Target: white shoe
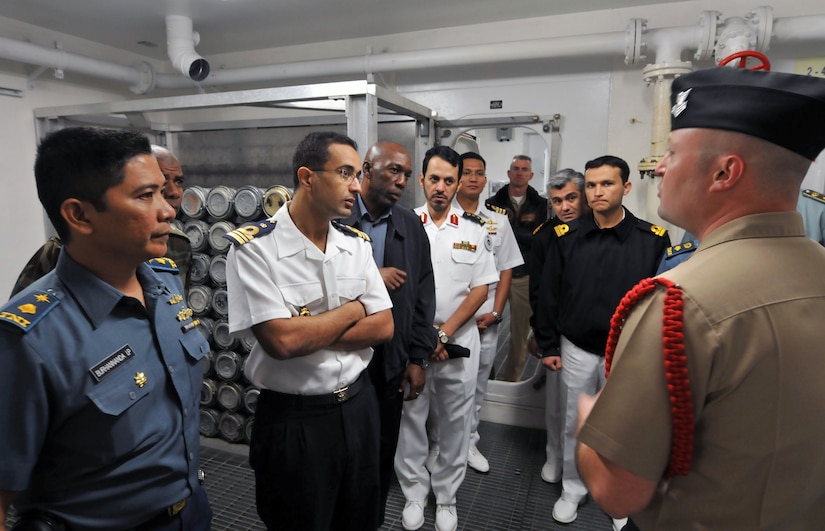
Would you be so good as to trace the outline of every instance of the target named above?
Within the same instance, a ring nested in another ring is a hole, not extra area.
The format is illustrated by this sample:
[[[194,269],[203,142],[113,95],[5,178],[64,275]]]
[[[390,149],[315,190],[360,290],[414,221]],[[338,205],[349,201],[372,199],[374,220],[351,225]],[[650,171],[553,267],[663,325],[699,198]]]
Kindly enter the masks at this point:
[[[424,514],[424,509],[427,505],[427,501],[410,501],[408,500],[402,513],[402,527],[408,531],[415,531],[422,527],[425,521]]]
[[[469,467],[481,473],[485,473],[489,472],[490,468],[488,460],[481,454],[475,446],[471,444],[468,451],[468,456],[467,463]]]
[[[561,480],[562,472],[562,468],[560,463],[553,462],[555,463],[546,462],[543,466],[541,470],[541,479],[548,483],[557,483]]]
[[[552,515],[555,520],[561,523],[570,523],[576,520],[579,503],[567,500],[560,497],[554,505]]]
[[[628,522],[628,518],[624,518],[617,519],[615,518],[612,519],[613,530],[616,531],[622,531],[622,530],[627,523]]]
[[[436,513],[435,526],[436,531],[455,531],[458,526],[458,522],[456,510],[456,505],[437,505]]]
[[[437,459],[439,453],[437,449],[431,449],[429,452],[427,457],[425,461],[425,467],[428,471],[432,472],[432,470]]]

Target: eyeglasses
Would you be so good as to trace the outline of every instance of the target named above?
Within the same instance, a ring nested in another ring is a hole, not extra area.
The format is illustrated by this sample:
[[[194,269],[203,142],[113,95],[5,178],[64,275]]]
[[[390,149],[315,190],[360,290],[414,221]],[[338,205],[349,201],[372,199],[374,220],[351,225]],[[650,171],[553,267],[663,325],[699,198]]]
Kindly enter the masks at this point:
[[[357,172],[349,167],[341,167],[336,169],[330,170],[322,168],[316,169],[310,169],[317,173],[326,172],[333,173],[337,173],[342,181],[349,185],[353,183],[356,179],[360,185],[363,179],[363,174],[359,171]]]

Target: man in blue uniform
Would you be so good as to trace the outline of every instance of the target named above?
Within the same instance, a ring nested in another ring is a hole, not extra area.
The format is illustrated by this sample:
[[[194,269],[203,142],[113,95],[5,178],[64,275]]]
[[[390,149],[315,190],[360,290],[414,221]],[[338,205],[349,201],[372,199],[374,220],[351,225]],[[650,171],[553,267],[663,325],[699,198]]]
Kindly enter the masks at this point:
[[[583,392],[594,393],[605,383],[604,356],[611,316],[622,296],[640,280],[653,275],[664,252],[670,243],[665,229],[638,219],[622,205],[623,197],[630,191],[629,168],[626,162],[618,157],[604,156],[590,161],[585,166],[585,194],[593,214],[555,227],[553,239],[547,251],[535,323],[535,330],[539,348],[549,359],[544,364],[560,365],[562,378],[567,390],[563,451],[562,496],[554,505],[553,516],[558,522],[569,523],[576,519],[578,505],[588,493],[577,472],[574,456],[578,397]],[[625,524],[621,521],[613,521],[617,531]]]
[[[2,523],[12,502],[24,522],[54,522],[49,529],[94,530],[131,529],[210,529],[211,512],[198,476],[199,452],[199,396],[202,378],[201,358],[210,350],[185,304],[177,270],[167,259],[152,259],[165,254],[174,210],[164,198],[164,178],[145,138],[140,133],[71,127],[47,136],[38,149],[35,171],[39,198],[64,245],[55,269],[11,299],[0,313],[0,443],[0,519]]]
[[[351,215],[341,221],[370,235],[374,259],[393,303],[392,314],[396,332],[390,342],[374,346],[374,355],[368,367],[378,398],[381,426],[380,472],[381,486],[379,524],[383,524],[386,502],[393,477],[393,462],[399,435],[403,401],[416,399],[424,389],[429,356],[436,348],[436,332],[432,325],[435,313],[435,286],[428,238],[420,220],[412,211],[397,204],[407,185],[412,172],[410,157],[401,145],[390,142],[379,142],[368,149],[362,166],[364,178]]]

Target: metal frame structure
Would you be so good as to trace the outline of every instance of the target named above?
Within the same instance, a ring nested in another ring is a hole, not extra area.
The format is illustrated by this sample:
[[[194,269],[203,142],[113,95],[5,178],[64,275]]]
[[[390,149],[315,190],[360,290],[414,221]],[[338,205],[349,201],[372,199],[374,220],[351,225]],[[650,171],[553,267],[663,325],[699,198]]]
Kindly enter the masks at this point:
[[[50,132],[65,127],[67,122],[114,127],[131,127],[160,135],[186,131],[308,125],[347,124],[347,134],[361,146],[369,146],[377,141],[377,127],[379,122],[416,121],[416,161],[431,146],[434,139],[432,113],[430,109],[405,98],[390,89],[365,81],[341,82],[156,98],[125,101],[38,108],[34,110],[38,140]],[[172,112],[216,110],[237,107],[251,107],[277,109],[300,109],[315,114],[300,116],[282,116],[243,120],[209,119],[202,121],[189,121],[175,120]]]

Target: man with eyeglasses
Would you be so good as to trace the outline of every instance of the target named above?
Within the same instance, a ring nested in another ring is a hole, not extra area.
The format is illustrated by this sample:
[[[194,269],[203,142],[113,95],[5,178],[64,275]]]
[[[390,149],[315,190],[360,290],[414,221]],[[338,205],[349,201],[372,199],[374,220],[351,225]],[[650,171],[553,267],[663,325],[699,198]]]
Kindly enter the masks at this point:
[[[486,473],[490,469],[488,460],[477,448],[480,437],[478,433],[480,413],[496,352],[499,334],[499,326],[509,294],[513,268],[521,266],[524,262],[505,210],[492,204],[488,200],[481,205],[479,197],[487,189],[486,162],[478,153],[468,152],[461,155],[463,165],[462,176],[453,205],[456,210],[475,214],[483,220],[492,244],[494,262],[499,275],[499,282],[489,284],[487,298],[475,315],[476,325],[479,331],[481,344],[471,427],[470,442],[467,461],[469,466],[480,473]]]
[[[473,317],[487,297],[487,285],[498,280],[491,251],[492,243],[480,217],[453,208],[452,204],[461,174],[462,164],[458,153],[446,146],[435,146],[426,152],[419,180],[428,202],[416,209],[430,242],[436,291],[435,327],[438,337],[437,347],[430,355],[431,362],[426,371],[426,384],[418,399],[405,402],[394,469],[407,502],[402,513],[402,527],[407,530],[418,530],[425,522],[424,511],[431,489],[436,499],[435,530],[440,531],[453,531],[457,529],[456,494],[465,477],[471,413],[478,367],[480,341],[477,327]],[[436,430],[439,454],[428,471],[425,465],[429,450],[428,430]]]
[[[351,215],[341,221],[363,231],[370,236],[374,258],[392,300],[395,334],[390,342],[374,346],[374,354],[368,369],[378,397],[381,432],[380,470],[381,474],[381,498],[379,524],[383,523],[386,502],[393,477],[393,462],[397,444],[404,401],[417,399],[424,387],[429,357],[436,347],[436,333],[433,327],[435,308],[435,292],[433,270],[427,236],[418,217],[409,209],[398,204],[412,174],[411,160],[403,146],[392,142],[379,142],[368,149],[362,166],[364,178]]]
[[[236,335],[253,335],[257,340],[243,369],[248,380],[262,389],[256,408],[256,420],[250,447],[250,463],[255,472],[257,511],[269,530],[341,530],[360,531],[378,528],[379,502],[379,414],[376,396],[366,370],[373,353],[370,346],[390,341],[394,330],[390,298],[372,256],[368,235],[333,220],[349,216],[360,189],[360,162],[354,140],[334,132],[311,133],[300,142],[293,157],[294,198],[269,219],[236,229],[225,236],[233,242],[227,258],[230,332]]]

